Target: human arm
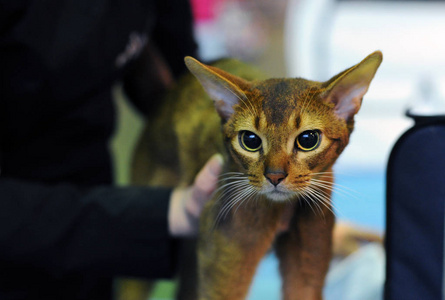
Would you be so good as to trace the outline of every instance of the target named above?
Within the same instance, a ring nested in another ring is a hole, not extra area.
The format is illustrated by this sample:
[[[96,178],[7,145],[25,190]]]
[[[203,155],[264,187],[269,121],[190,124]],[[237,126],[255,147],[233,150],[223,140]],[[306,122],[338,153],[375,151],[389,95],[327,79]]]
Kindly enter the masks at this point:
[[[172,276],[174,267],[174,241],[169,237],[167,220],[168,202],[171,190],[140,188],[119,188],[106,186],[89,189],[84,189],[70,185],[44,185],[10,179],[1,179],[0,184],[1,199],[0,204],[0,255],[2,261],[44,269],[51,273],[58,274],[91,270],[107,275],[114,274],[154,277]]]
[[[185,189],[177,189],[173,193],[168,189],[159,189],[140,187],[119,188],[107,186],[83,189],[73,185],[46,185],[4,178],[0,180],[0,260],[20,264],[30,265],[57,274],[90,270],[109,275],[126,275],[158,278],[172,276],[175,266],[175,242],[172,236],[188,236],[196,234],[199,215],[206,201],[214,191],[221,168],[221,156],[215,156],[209,161],[196,178],[194,185]]]
[[[145,45],[136,58],[128,63],[125,69],[123,80],[123,84],[124,90],[136,107],[144,114],[155,113],[157,100],[166,90],[171,87],[179,76],[187,70],[183,60],[185,56],[191,56],[196,57],[197,49],[197,45],[194,39],[193,30],[193,20],[189,1],[179,0],[158,0],[153,3],[155,11],[155,15],[154,22],[148,22],[147,31],[148,36]],[[135,39],[136,44],[145,42]]]

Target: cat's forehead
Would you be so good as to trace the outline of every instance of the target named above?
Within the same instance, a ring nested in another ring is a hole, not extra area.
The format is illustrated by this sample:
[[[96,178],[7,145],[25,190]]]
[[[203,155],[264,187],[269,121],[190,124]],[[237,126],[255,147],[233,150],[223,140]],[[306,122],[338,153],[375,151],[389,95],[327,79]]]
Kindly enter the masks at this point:
[[[294,117],[298,107],[302,107],[304,102],[308,102],[308,100],[312,99],[318,90],[316,81],[314,82],[299,78],[293,79],[271,79],[259,82],[254,88],[258,91],[259,105],[261,105],[261,110],[264,114],[267,123],[278,125],[288,122],[292,115]]]

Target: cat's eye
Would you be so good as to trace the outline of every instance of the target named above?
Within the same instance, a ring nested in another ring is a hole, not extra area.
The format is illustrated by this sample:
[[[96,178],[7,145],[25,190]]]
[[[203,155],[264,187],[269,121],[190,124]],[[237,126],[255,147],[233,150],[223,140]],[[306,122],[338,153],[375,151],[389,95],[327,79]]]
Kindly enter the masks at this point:
[[[308,130],[303,132],[297,137],[296,142],[298,149],[307,152],[307,151],[311,151],[315,149],[320,145],[321,139],[320,132],[316,130]]]
[[[250,152],[255,152],[259,150],[261,148],[262,142],[260,137],[254,133],[249,131],[241,131],[239,135],[239,141],[242,148]]]

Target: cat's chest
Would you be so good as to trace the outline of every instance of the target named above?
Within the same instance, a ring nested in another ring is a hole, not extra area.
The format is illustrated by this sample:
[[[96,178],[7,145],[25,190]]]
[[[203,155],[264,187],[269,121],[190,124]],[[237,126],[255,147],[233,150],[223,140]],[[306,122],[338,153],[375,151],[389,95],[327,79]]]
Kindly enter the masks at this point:
[[[279,234],[288,231],[290,226],[291,221],[295,213],[296,205],[295,203],[291,203],[286,205],[278,219],[277,228],[277,234]]]

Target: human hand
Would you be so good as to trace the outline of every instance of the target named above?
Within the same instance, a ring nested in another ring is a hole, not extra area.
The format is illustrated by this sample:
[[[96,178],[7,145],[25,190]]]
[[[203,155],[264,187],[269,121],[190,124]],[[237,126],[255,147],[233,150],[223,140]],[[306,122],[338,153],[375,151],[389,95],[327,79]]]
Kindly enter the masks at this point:
[[[185,188],[178,188],[173,191],[170,199],[170,203],[168,215],[169,230],[171,235],[176,237],[193,236],[197,234],[199,225],[199,217],[205,204],[210,198],[217,186],[218,177],[222,169],[223,159],[220,154],[216,154],[210,158],[195,178],[195,180],[192,186]]]

